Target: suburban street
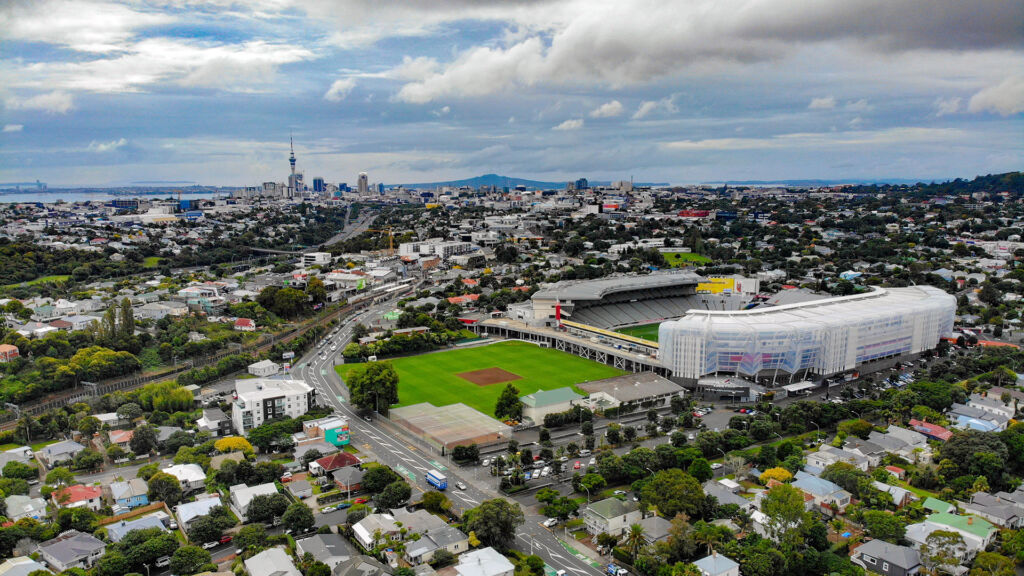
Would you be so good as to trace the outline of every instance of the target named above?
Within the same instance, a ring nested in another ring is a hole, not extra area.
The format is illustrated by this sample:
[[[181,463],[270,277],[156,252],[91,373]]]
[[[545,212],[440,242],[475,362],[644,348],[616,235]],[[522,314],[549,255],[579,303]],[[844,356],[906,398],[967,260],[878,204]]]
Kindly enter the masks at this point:
[[[324,358],[320,359],[320,351],[312,351],[301,358],[294,369],[306,380],[335,411],[348,419],[353,443],[359,450],[373,455],[378,462],[388,465],[406,478],[414,491],[413,499],[431,488],[423,478],[428,469],[436,469],[448,477],[448,496],[459,513],[476,506],[486,499],[505,497],[497,491],[497,481],[478,466],[463,468],[449,466],[442,456],[417,439],[409,437],[387,422],[375,418],[368,421],[358,414],[348,402],[347,389],[334,369],[343,348],[356,324],[370,325],[393,307],[392,301],[378,304],[344,320],[332,342],[337,342],[337,350],[331,351],[329,346],[323,347]],[[531,549],[555,570],[566,570],[568,574],[602,574],[596,563],[585,556],[569,552],[556,536],[540,524],[545,518],[525,507],[526,522],[517,532],[518,548],[529,553]],[[458,481],[465,483],[467,490],[461,490],[455,486]],[[337,513],[340,521],[342,513]]]

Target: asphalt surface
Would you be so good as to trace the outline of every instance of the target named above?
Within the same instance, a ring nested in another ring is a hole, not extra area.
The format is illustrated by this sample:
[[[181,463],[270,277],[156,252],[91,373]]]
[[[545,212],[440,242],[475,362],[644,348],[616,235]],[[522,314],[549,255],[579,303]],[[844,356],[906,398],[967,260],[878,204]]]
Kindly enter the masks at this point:
[[[348,403],[348,392],[343,382],[334,369],[355,325],[359,322],[369,326],[394,306],[394,300],[373,306],[344,320],[332,341],[337,349],[330,351],[330,344],[306,354],[296,364],[294,371],[317,390],[322,401],[348,419],[353,445],[363,452],[372,453],[380,463],[387,465],[406,478],[414,492],[413,498],[433,488],[425,482],[425,472],[435,468],[447,476],[448,488],[446,492],[454,507],[460,513],[477,506],[484,500],[504,496],[497,491],[498,479],[487,474],[478,466],[462,468],[453,465],[417,438],[413,438],[381,419],[366,420]],[[516,538],[519,549],[539,555],[555,570],[566,570],[569,575],[590,574],[596,576],[604,573],[588,559],[580,557],[568,551],[550,530],[540,525],[545,519],[532,507],[524,508],[525,522],[518,530]],[[460,481],[466,485],[465,491],[455,486]]]

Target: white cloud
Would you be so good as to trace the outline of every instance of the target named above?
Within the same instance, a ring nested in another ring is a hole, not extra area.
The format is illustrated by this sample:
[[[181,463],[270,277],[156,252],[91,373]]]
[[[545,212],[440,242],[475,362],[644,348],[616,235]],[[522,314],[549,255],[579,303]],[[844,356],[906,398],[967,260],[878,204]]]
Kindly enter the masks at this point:
[[[569,131],[581,129],[584,125],[584,119],[569,119],[556,126],[552,128],[552,130],[561,131]]]
[[[858,129],[862,126],[864,122],[862,117],[858,116],[852,119],[848,122],[848,126],[854,129]]]
[[[962,99],[959,97],[944,98],[940,97],[936,99],[934,104],[937,116],[942,116],[956,113],[960,111]]]
[[[328,101],[337,102],[344,100],[356,85],[356,81],[352,78],[343,78],[333,82],[328,91],[324,94],[323,98]]]
[[[634,120],[640,120],[653,113],[660,110],[669,113],[674,113],[678,112],[678,108],[674,104],[675,95],[655,101],[643,101],[631,118]]]
[[[836,105],[836,99],[831,96],[823,97],[813,98],[809,104],[807,109],[816,110],[834,109]]]
[[[8,98],[5,102],[6,108],[17,110],[30,110],[41,111],[53,114],[65,114],[74,108],[73,97],[68,93],[61,91],[53,91],[53,92],[38,94],[26,99]]]
[[[838,147],[871,146],[894,144],[950,142],[962,137],[963,133],[959,130],[909,127],[898,127],[875,131],[863,131],[855,130],[843,132],[799,133],[784,134],[761,138],[730,138],[676,141],[663,143],[663,147],[672,150],[695,151],[733,151],[740,150],[822,148]]]
[[[589,116],[592,118],[605,118],[616,117],[622,114],[624,110],[623,105],[617,100],[613,100],[602,105],[590,112]]]
[[[1024,112],[1024,76],[1011,76],[996,85],[985,88],[972,96],[968,104],[968,110],[974,113],[986,111],[995,112],[1003,116],[1007,116]]]
[[[99,153],[103,153],[113,151],[126,145],[128,141],[124,138],[120,138],[120,139],[108,142],[100,142],[92,141],[87,148],[88,151]]]
[[[449,106],[443,106],[442,108],[431,111],[431,114],[439,118],[445,116],[449,114],[451,110]]]
[[[19,132],[23,130],[24,126],[20,124],[7,124],[3,126],[2,132],[7,133],[15,132]]]
[[[177,19],[169,13],[138,9],[140,2],[130,6],[125,3],[90,0],[40,0],[27,2],[13,2],[8,4],[6,9],[0,8],[0,26],[6,38],[32,42],[44,42],[63,45],[77,51],[97,53],[107,53],[121,50],[125,41],[134,37],[139,29],[171,23]]]
[[[849,111],[860,112],[864,112],[872,110],[873,106],[865,99],[860,99],[856,101],[851,101],[846,104],[845,109]]]

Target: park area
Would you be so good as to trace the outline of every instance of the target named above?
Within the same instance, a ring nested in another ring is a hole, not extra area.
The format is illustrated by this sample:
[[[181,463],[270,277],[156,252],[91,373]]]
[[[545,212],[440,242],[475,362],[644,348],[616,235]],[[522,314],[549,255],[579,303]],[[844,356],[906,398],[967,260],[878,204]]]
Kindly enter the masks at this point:
[[[711,259],[702,255],[690,252],[663,252],[663,255],[670,267],[675,268],[690,266],[698,266],[710,263]]]
[[[436,406],[444,406],[461,402],[488,415],[493,414],[496,402],[506,382],[511,382],[523,395],[621,375],[623,371],[592,361],[551,349],[520,341],[507,341],[487,345],[389,360],[398,374],[399,407],[428,402]],[[362,369],[363,364],[348,364],[335,367],[344,380],[352,373]]]
[[[658,342],[660,322],[654,323],[621,328],[615,330],[616,332],[630,336],[647,340],[654,342]]]

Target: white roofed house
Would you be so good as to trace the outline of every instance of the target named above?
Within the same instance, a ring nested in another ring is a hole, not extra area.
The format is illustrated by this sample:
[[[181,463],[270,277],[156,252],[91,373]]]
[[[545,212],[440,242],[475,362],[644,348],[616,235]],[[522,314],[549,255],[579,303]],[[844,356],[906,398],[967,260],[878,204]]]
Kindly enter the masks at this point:
[[[205,488],[206,475],[202,468],[196,464],[180,464],[172,465],[162,471],[178,479],[181,485],[181,489],[185,493]]]
[[[47,514],[47,503],[41,498],[34,498],[29,496],[13,494],[4,498],[6,506],[8,519],[15,521],[25,518],[33,518],[39,520],[44,519]]]
[[[458,576],[512,576],[515,568],[511,562],[492,547],[487,547],[462,554],[459,559],[459,563],[454,567]]]
[[[629,501],[624,501],[617,498],[608,498],[588,505],[581,514],[588,532],[595,535],[602,533],[607,533],[613,535],[619,535],[624,534],[630,525],[640,521],[643,515],[637,503]]]
[[[230,488],[231,498],[231,506],[240,519],[244,519],[247,514],[248,508],[253,498],[259,495],[271,495],[279,493],[274,483],[266,483],[249,487],[243,484],[233,486]]]
[[[295,566],[290,556],[281,548],[276,547],[268,549],[253,556],[244,562],[246,569],[251,576],[301,576],[301,574]]]

